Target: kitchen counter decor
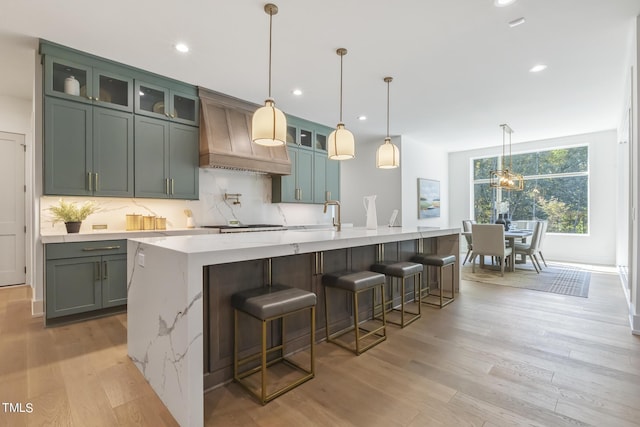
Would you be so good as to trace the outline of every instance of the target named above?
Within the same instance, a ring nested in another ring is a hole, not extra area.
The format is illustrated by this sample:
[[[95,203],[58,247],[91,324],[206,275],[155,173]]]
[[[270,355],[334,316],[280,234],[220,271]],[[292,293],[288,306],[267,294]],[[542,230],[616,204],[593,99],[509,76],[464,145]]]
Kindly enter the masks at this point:
[[[75,202],[65,202],[64,199],[60,199],[59,205],[50,207],[49,210],[53,216],[54,224],[57,222],[64,222],[67,229],[67,233],[78,233],[82,223],[89,215],[99,210],[98,205],[92,201],[85,202],[82,206],[78,207]]]

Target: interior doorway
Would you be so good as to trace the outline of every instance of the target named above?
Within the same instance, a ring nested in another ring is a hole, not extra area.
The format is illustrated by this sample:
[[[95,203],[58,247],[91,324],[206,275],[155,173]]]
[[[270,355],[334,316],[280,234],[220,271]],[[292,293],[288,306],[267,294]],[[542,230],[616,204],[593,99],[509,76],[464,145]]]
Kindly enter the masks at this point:
[[[26,274],[25,251],[26,234],[25,217],[25,137],[20,134],[0,132],[0,184],[0,200],[2,200],[2,207],[0,211],[0,286],[25,283]]]

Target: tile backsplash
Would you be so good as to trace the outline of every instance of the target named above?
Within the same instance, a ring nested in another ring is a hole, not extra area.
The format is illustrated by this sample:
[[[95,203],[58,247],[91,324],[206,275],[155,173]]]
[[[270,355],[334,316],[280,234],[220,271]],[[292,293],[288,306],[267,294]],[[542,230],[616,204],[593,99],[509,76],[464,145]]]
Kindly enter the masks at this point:
[[[160,216],[167,218],[167,229],[179,229],[187,227],[187,217],[184,210],[192,210],[195,226],[225,224],[230,220],[237,220],[243,223],[262,223],[292,225],[310,225],[331,223],[330,213],[324,214],[322,205],[301,204],[271,203],[271,176],[248,172],[200,168],[200,200],[193,201],[162,199],[87,197],[62,197],[65,201],[82,203],[87,200],[94,200],[101,209],[87,218],[82,225],[81,232],[91,232],[93,225],[106,224],[109,231],[121,231],[126,229],[126,214],[136,214]],[[45,234],[65,233],[65,226],[61,222],[54,225],[48,208],[56,204],[61,197],[57,196],[43,196],[40,201],[41,213],[41,232]],[[225,200],[224,193],[239,194],[238,203],[233,200]]]

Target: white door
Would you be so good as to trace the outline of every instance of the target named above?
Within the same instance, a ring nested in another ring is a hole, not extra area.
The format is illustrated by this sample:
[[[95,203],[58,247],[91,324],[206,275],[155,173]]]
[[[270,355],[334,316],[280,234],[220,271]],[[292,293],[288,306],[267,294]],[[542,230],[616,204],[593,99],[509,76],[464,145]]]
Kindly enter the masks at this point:
[[[24,173],[25,153],[24,135],[0,132],[0,201],[0,267],[0,286],[25,283],[25,235],[25,186]]]

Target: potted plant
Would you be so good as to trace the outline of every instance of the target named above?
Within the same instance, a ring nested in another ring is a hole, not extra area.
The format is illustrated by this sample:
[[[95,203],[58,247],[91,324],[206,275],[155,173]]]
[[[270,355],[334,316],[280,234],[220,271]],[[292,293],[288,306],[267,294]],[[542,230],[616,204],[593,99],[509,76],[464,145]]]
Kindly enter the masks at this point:
[[[54,224],[57,222],[64,222],[68,233],[78,233],[82,222],[84,220],[91,214],[99,210],[99,209],[96,203],[92,201],[85,202],[82,206],[78,207],[75,202],[66,202],[60,198],[59,205],[50,207],[49,210],[52,214],[54,220]]]

